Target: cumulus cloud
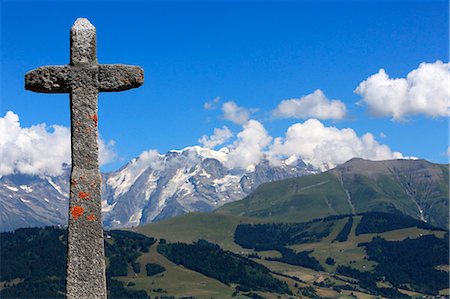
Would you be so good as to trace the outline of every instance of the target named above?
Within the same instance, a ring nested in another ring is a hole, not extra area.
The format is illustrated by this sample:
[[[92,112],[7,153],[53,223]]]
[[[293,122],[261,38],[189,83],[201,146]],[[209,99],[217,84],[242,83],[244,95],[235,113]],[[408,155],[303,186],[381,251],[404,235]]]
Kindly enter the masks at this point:
[[[214,148],[219,145],[221,145],[225,143],[233,137],[233,135],[229,128],[225,126],[221,127],[223,128],[215,128],[214,130],[214,134],[210,136],[203,135],[198,141],[204,146],[208,148]]]
[[[235,102],[231,101],[230,101],[223,103],[222,108],[223,114],[223,118],[232,122],[236,124],[241,125],[245,124],[248,121],[252,111],[249,109],[242,107],[238,106]]]
[[[114,160],[117,156],[117,154],[114,148],[115,144],[115,140],[111,140],[107,142],[100,138],[99,139],[99,164],[102,165],[106,164]]]
[[[302,97],[299,99],[294,99],[284,100],[278,105],[276,109],[272,111],[272,115],[277,118],[301,118],[301,119],[313,117],[319,119],[331,119],[338,120],[342,119],[346,116],[347,112],[345,104],[339,100],[331,100],[326,97],[326,95],[319,89],[312,93]]]
[[[70,164],[71,155],[70,144],[70,129],[66,127],[57,125],[48,126],[44,123],[34,125],[28,128],[21,127],[18,115],[9,110],[4,117],[0,117],[0,155],[2,162],[0,165],[0,176],[8,175],[14,173],[20,173],[34,175],[60,175],[62,172],[62,167],[63,163]],[[104,164],[111,161],[116,155],[113,147],[115,141],[106,142],[101,139],[99,143],[100,151],[99,161]]]
[[[211,101],[205,102],[203,106],[204,109],[207,110],[215,110],[220,102],[221,98],[220,97],[216,97]]]
[[[360,83],[354,92],[362,96],[360,103],[364,103],[368,106],[369,112],[375,116],[388,116],[397,121],[403,121],[409,116],[421,114],[431,117],[445,117],[450,115],[449,94],[449,87],[450,65],[441,61],[437,61],[434,63],[421,63],[418,68],[412,71],[404,78],[390,78],[383,68],[379,72],[371,76],[364,81]]]
[[[270,153],[275,156],[280,157],[295,157],[300,158],[318,168],[324,169],[331,168],[337,165],[345,162],[352,158],[357,157],[373,160],[382,160],[404,158],[401,153],[391,151],[388,146],[378,143],[370,132],[359,137],[353,129],[349,128],[339,129],[335,127],[327,127],[316,119],[310,119],[302,123],[298,123],[289,127],[284,138],[279,137],[275,139],[273,143],[270,147]]]
[[[66,127],[55,125],[51,126],[49,131],[45,123],[32,126],[28,128],[22,128],[20,124],[18,115],[9,110],[4,117],[0,118],[0,128],[1,132],[0,145],[0,154],[2,161],[0,168],[0,176],[7,175],[16,172],[27,174],[42,174],[57,175],[62,173],[62,163],[70,163],[70,130]]]
[[[228,157],[227,166],[233,168],[247,168],[253,164],[257,164],[264,156],[264,150],[270,143],[272,139],[261,123],[255,120],[250,120],[243,126],[243,130],[237,135],[237,139],[231,147],[230,153]]]

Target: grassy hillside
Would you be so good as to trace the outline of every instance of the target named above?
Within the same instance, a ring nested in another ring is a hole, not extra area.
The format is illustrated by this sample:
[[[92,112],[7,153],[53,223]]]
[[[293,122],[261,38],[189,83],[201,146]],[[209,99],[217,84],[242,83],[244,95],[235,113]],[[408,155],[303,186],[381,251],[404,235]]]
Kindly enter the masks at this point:
[[[227,204],[217,210],[216,214],[227,214],[244,216],[249,217],[261,218],[269,221],[290,222],[305,222],[313,219],[326,217],[331,215],[346,214],[352,213],[352,210],[346,199],[346,195],[339,182],[338,178],[329,173],[320,173],[320,174],[285,180],[263,184],[247,197],[242,200]]]
[[[187,243],[195,242],[199,238],[227,246],[229,250],[248,257],[270,269],[275,277],[282,278],[287,282],[293,293],[302,298],[308,298],[300,294],[308,291],[303,288],[311,287],[316,291],[317,295],[332,298],[344,298],[352,293],[357,294],[358,298],[372,298],[368,291],[359,285],[358,279],[336,274],[338,266],[344,266],[364,272],[374,272],[378,263],[374,260],[369,260],[364,246],[359,245],[370,242],[374,237],[380,237],[388,241],[402,241],[408,238],[416,239],[429,234],[441,239],[447,234],[444,230],[427,228],[423,222],[406,217],[391,217],[387,214],[377,221],[376,214],[368,214],[367,219],[373,222],[382,224],[381,232],[368,233],[364,231],[379,230],[377,225],[368,226],[366,220],[359,230],[363,232],[357,235],[356,231],[364,215],[353,216],[350,231],[345,241],[339,242],[336,238],[348,222],[349,216],[341,216],[312,222],[311,224],[290,224],[262,222],[249,218],[218,214],[204,214],[196,213],[174,218],[168,221],[136,228],[137,230],[150,236],[154,233],[161,238],[166,238],[174,242],[179,236]],[[266,236],[291,249],[295,252],[311,252],[307,254],[317,260],[324,270],[315,270],[297,265],[284,262],[280,259],[282,255],[275,244],[270,250],[257,250],[236,244],[236,229],[240,226],[246,227],[251,237],[244,239],[257,241]],[[419,296],[424,295],[416,291],[400,288],[401,292]],[[378,285],[390,286],[390,284],[379,281]],[[214,225],[218,229],[210,231],[210,225]],[[333,259],[333,265],[327,263],[327,259]],[[255,231],[248,230],[255,227]],[[273,296],[266,294],[267,298]]]
[[[354,159],[332,170],[323,173],[263,184],[247,197],[242,200],[227,204],[217,210],[216,214],[235,215],[259,218],[269,221],[288,222],[307,221],[332,215],[359,213],[374,211],[382,211],[408,215],[417,219],[425,220],[430,224],[444,228],[448,228],[448,205],[449,199],[448,166],[435,164],[422,160],[398,160],[373,162],[360,159]]]
[[[202,239],[218,244],[225,249],[237,252],[243,249],[233,242],[234,232],[238,224],[247,223],[263,223],[264,220],[250,218],[232,215],[217,215],[210,213],[191,213],[158,222],[145,225],[130,229],[131,230],[146,235],[165,239],[172,242],[179,242],[190,243]]]
[[[129,275],[117,278],[126,285],[132,285],[128,288],[140,290],[146,289],[149,295],[153,298],[157,296],[167,296],[182,297],[193,296],[199,298],[229,298],[234,291],[234,287],[225,285],[219,281],[208,277],[202,274],[177,265],[172,262],[157,252],[157,246],[152,246],[149,253],[143,255],[138,258],[138,262],[142,265],[153,263],[161,265],[166,269],[163,273],[148,277],[144,270],[137,274],[132,272],[129,268]],[[240,295],[235,298],[247,298]]]

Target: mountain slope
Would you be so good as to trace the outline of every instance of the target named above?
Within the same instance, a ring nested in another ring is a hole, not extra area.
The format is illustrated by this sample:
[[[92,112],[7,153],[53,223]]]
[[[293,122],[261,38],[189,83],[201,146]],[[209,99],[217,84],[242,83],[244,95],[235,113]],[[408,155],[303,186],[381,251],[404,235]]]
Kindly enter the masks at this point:
[[[146,235],[151,235],[157,238],[162,238],[172,242],[178,242],[191,243],[201,238],[220,245],[224,249],[238,252],[243,249],[234,242],[234,231],[239,224],[258,223],[264,223],[264,221],[259,219],[230,215],[211,213],[189,213],[187,214],[140,226],[128,229]]]
[[[105,213],[104,221],[109,227],[133,226],[157,221],[190,212],[202,212],[211,211],[226,203],[241,199],[262,183],[311,173],[312,171],[302,162],[292,165],[283,163],[279,166],[272,166],[266,159],[247,169],[235,169],[227,167],[228,150],[225,148],[219,151],[215,151],[196,146],[179,151],[171,151],[164,155],[158,155],[140,156],[118,171],[107,176],[105,181],[104,204]]]
[[[435,164],[422,160],[408,160],[370,161],[359,159],[353,159],[327,172],[296,178],[263,184],[243,200],[225,205],[215,212],[219,213],[255,217],[273,221],[289,221],[293,222],[306,221],[316,218],[342,214],[353,214],[374,211],[381,211],[405,214],[442,228],[448,228],[448,205],[449,199],[448,166]]]
[[[67,219],[68,200],[69,188],[68,184],[70,172],[69,168],[65,167],[64,172],[60,177],[45,177],[31,176],[18,174],[6,176],[0,178],[0,231],[9,231],[21,227],[26,227],[52,225],[66,223]]]

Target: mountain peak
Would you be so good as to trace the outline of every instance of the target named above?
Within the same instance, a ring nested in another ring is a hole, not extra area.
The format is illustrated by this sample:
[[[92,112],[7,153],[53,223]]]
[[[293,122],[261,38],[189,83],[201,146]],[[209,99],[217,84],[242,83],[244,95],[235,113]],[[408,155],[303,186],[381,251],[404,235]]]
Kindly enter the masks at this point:
[[[399,170],[403,169],[408,170],[422,168],[428,168],[437,165],[423,159],[400,159],[388,160],[376,161],[368,160],[360,158],[353,158],[329,171],[334,172],[338,171],[351,172],[373,173],[380,174],[389,174],[395,169]]]

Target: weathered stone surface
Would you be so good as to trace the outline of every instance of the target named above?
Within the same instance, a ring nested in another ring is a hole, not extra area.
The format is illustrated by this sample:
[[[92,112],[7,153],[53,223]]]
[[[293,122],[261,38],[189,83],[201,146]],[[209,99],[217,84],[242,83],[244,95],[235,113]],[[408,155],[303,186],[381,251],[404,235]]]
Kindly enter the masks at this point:
[[[69,66],[46,66],[44,67],[40,67],[27,73],[25,76],[25,89],[36,92],[49,93],[66,93],[70,92],[70,87],[68,83],[70,80],[70,75],[71,71]]]
[[[136,66],[122,65],[105,65],[99,65],[99,91],[106,92],[121,91],[126,90],[132,88],[138,87],[143,84],[144,75],[142,68]]]
[[[87,19],[83,18],[78,18],[74,24],[71,29],[70,36],[70,65],[91,64],[97,64],[96,45],[96,29]]]
[[[70,189],[67,274],[66,297],[70,299],[91,298],[107,299],[105,270],[104,247],[101,208],[101,180],[98,161],[98,92],[103,91],[107,92],[120,91],[138,87],[143,84],[143,71],[140,67],[124,65],[98,65],[96,53],[96,34],[95,27],[86,19],[77,19],[70,32],[70,64],[63,66],[44,66],[28,72],[25,76],[25,88],[32,91],[47,93],[70,93],[72,167]]]
[[[32,91],[44,93],[68,93],[78,87],[86,86],[90,86],[101,92],[111,92],[122,91],[138,87],[142,85],[144,76],[143,71],[140,67],[125,65],[90,65],[89,67],[55,66],[47,66],[38,68],[27,73],[25,77],[25,88]]]

